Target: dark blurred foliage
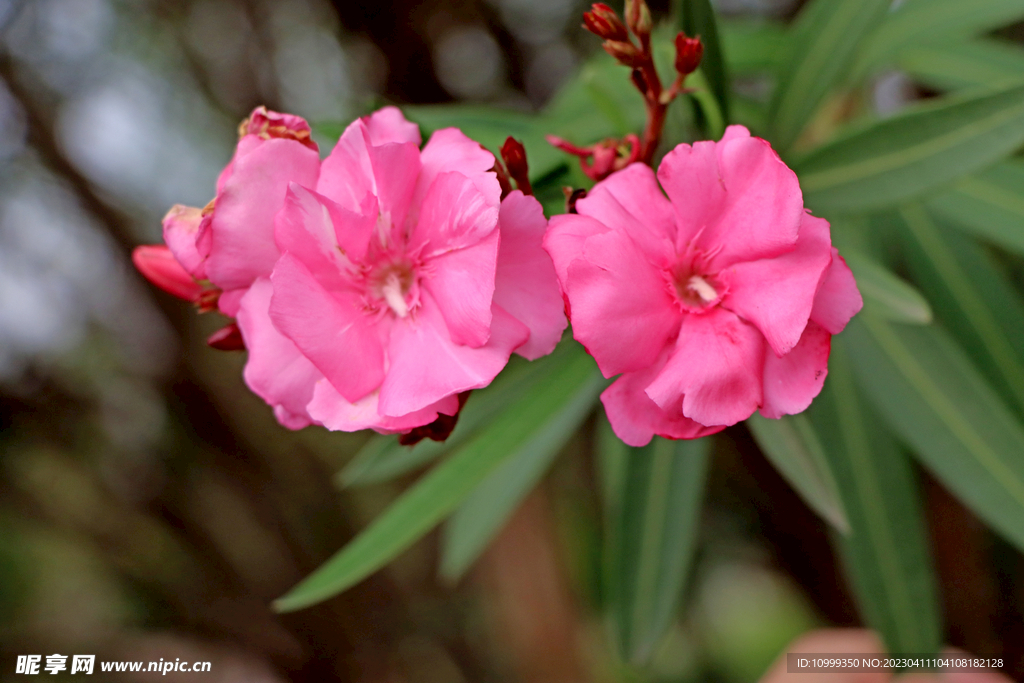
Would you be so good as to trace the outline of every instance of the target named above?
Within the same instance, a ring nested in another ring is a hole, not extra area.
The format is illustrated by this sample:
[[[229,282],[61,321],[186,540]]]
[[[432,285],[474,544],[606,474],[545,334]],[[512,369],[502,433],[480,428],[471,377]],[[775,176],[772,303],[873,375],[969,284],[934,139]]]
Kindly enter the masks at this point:
[[[174,0],[0,0],[0,678],[11,678],[17,654],[96,654],[99,659],[213,661],[211,681],[615,681],[619,676],[604,641],[595,576],[600,527],[587,439],[573,441],[544,485],[531,496],[462,586],[444,586],[435,578],[436,538],[431,535],[388,568],[336,599],[297,614],[274,615],[268,603],[325,560],[401,491],[407,481],[338,493],[331,476],[367,438],[312,429],[288,433],[240,380],[244,355],[210,350],[202,340],[222,323],[150,288],[130,268],[130,248],[159,241],[161,216],[173,202],[204,206],[232,149],[237,123],[258,103],[318,120],[348,120],[384,101],[403,103],[471,99],[528,110],[542,105],[597,43],[577,27],[584,4],[575,0]],[[671,633],[654,669],[662,680],[753,680],[792,635],[818,624],[856,624],[857,615],[828,544],[826,530],[775,474],[742,428],[731,430],[715,455],[704,536],[685,619]],[[1020,658],[1020,638],[1021,562],[935,484],[927,485],[952,642],[977,652]],[[734,2],[735,9],[786,12],[794,3]]]

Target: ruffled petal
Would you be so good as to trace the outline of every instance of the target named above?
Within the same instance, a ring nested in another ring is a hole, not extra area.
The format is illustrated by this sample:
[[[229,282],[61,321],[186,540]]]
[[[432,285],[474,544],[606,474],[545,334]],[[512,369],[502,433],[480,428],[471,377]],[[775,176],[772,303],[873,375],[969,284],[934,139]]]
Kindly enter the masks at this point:
[[[512,351],[528,339],[529,330],[496,305],[492,311],[491,335],[486,345],[475,349],[453,343],[438,306],[429,293],[425,291],[416,315],[397,321],[392,329],[388,353],[390,366],[380,392],[379,410],[383,415],[401,416],[423,408],[451,395],[488,385],[506,364]]]
[[[591,237],[608,232],[612,229],[595,219],[583,216],[570,214],[560,214],[551,218],[542,244],[551,258],[559,281],[564,291],[568,276],[569,265],[582,256],[584,243]]]
[[[437,419],[439,413],[454,415],[460,410],[457,396],[448,396],[435,403],[420,410],[398,417],[383,416],[379,412],[379,391],[375,391],[352,404],[337,392],[330,382],[321,381],[316,386],[312,400],[308,407],[310,416],[325,427],[333,431],[343,431],[350,432],[365,429],[373,429],[378,432],[386,434],[404,432],[430,423]]]
[[[328,292],[293,254],[284,254],[271,275],[274,291],[270,307],[271,320],[324,375],[347,400],[356,401],[379,387],[384,378],[384,353],[376,320],[362,310],[360,298],[352,292]]]
[[[646,367],[658,358],[662,350],[678,332],[682,314],[672,298],[664,274],[653,268],[633,241],[620,232],[607,232],[587,239],[581,257],[571,262],[562,288],[572,303],[573,334],[595,359],[605,377]]]
[[[833,259],[817,291],[810,318],[832,334],[837,334],[843,330],[848,322],[863,306],[863,300],[857,286],[851,270],[835,248],[832,248]]]
[[[226,290],[247,287],[258,277],[269,275],[279,255],[274,239],[274,218],[284,202],[288,186],[292,182],[312,188],[316,184],[320,162],[317,152],[294,140],[278,138],[263,141],[251,135],[241,141],[256,139],[259,143],[243,154],[240,149],[233,162],[233,171],[218,195],[210,229],[211,250],[205,267],[211,282]]]
[[[176,259],[195,279],[200,280],[206,279],[205,264],[206,254],[200,252],[197,246],[197,239],[203,218],[202,210],[197,208],[178,204],[173,206],[163,219],[162,223],[164,240]]]
[[[269,311],[273,290],[271,282],[266,278],[259,278],[253,283],[239,304],[237,321],[248,351],[248,356],[243,376],[250,389],[274,408],[279,421],[288,428],[298,429],[312,423],[306,407],[312,398],[315,384],[323,379],[323,375],[298,349],[293,343],[275,328],[270,318]]]
[[[658,170],[658,177],[676,211],[678,227],[676,248],[681,254],[692,248],[713,256],[710,261],[712,269],[719,270],[735,263],[775,257],[792,248],[797,239],[801,220],[804,213],[802,195],[796,176],[781,160],[766,140],[750,137],[745,128],[734,126],[720,143],[706,141],[679,145],[665,156]]]
[[[567,324],[559,286],[551,259],[542,247],[547,223],[540,204],[535,198],[525,196],[518,189],[508,195],[501,203],[499,218],[500,238],[494,296],[494,301],[530,329],[530,336],[527,342],[515,351],[520,355],[531,360],[550,353],[558,343]]]
[[[645,389],[662,369],[668,356],[667,350],[658,362],[642,370],[624,374],[600,395],[610,423],[617,436],[627,444],[634,447],[644,446],[656,435],[672,439],[692,439],[710,435],[722,430],[724,426],[707,427],[682,415],[681,396],[678,404],[665,409],[658,405],[646,394]]]
[[[458,172],[446,172],[438,175],[428,192],[421,208],[418,222],[412,230],[410,247],[414,249],[422,247],[424,256],[429,257],[478,243],[497,228],[500,201],[498,195],[488,196],[481,192],[469,178]]]
[[[807,325],[799,342],[789,353],[780,358],[771,353],[765,354],[763,406],[760,411],[763,416],[769,418],[779,418],[785,414],[796,414],[805,410],[820,392],[827,375],[827,363],[830,352],[831,336],[826,330],[811,320]]]
[[[382,217],[390,225],[400,229],[404,227],[420,169],[420,153],[418,147],[411,143],[390,143],[367,148],[374,177],[375,191]],[[391,238],[399,237],[392,233]]]
[[[828,221],[805,213],[797,242],[793,250],[774,258],[735,264],[718,276],[726,282],[729,290],[721,304],[756,326],[766,338],[776,356],[782,356],[790,352],[800,339],[811,312],[818,286],[832,259]]]
[[[492,318],[491,305],[495,290],[495,275],[499,246],[499,233],[496,229],[488,236],[474,245],[442,254],[430,260],[423,283],[436,301],[450,334],[453,343],[477,348],[486,344],[489,338]]]
[[[421,169],[412,205],[417,210],[437,176],[442,172],[459,172],[471,180],[480,192],[487,196],[500,197],[500,187],[495,173],[491,172],[495,163],[495,157],[477,142],[469,138],[456,128],[448,128],[435,131],[421,152]]]
[[[418,125],[407,121],[399,108],[392,106],[386,106],[359,120],[364,127],[369,143],[376,146],[391,143],[411,143],[417,147],[421,144],[421,137]]]
[[[580,215],[588,216],[629,235],[651,262],[659,267],[667,267],[675,257],[675,236],[676,232],[675,215],[671,204],[659,187],[653,170],[644,163],[635,163],[594,185],[585,198],[577,200],[576,207]]]
[[[747,418],[763,403],[762,381],[766,347],[764,338],[756,328],[744,322],[732,312],[717,307],[705,313],[685,315],[675,348],[663,369],[646,389],[647,395],[665,410],[672,407],[682,398],[682,414],[706,426],[731,425]]]
[[[147,245],[136,247],[133,251],[132,256],[133,264],[151,283],[163,290],[179,298],[189,301],[196,301],[202,292],[202,288],[177,260],[168,247],[161,245]]]

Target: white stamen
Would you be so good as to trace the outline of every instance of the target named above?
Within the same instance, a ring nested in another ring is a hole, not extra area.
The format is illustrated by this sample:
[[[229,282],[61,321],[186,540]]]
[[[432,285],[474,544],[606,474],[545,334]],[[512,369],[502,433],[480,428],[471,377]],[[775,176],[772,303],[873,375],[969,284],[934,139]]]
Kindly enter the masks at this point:
[[[692,275],[687,284],[687,288],[695,293],[706,303],[716,299],[718,295],[716,291],[708,282],[698,275]]]
[[[401,279],[397,273],[389,273],[381,289],[381,294],[389,306],[401,319],[408,315],[409,310],[403,294]]]

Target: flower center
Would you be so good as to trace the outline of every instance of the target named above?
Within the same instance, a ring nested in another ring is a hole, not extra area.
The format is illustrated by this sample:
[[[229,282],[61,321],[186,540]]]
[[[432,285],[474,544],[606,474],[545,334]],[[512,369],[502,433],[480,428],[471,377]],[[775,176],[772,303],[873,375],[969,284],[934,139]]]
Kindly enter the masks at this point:
[[[687,312],[699,312],[712,307],[720,301],[724,293],[724,288],[714,275],[695,273],[693,268],[680,265],[667,274],[678,304]]]
[[[400,318],[405,318],[418,302],[418,294],[416,286],[416,278],[412,264],[404,260],[387,264],[378,269],[371,275],[369,285],[370,292],[376,299],[381,300]]]

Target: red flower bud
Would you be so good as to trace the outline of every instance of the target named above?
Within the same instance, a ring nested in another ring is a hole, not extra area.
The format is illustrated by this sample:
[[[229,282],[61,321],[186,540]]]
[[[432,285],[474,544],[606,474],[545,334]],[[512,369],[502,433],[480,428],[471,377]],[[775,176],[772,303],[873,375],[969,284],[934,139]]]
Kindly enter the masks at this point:
[[[653,26],[652,18],[648,7],[645,0],[627,0],[625,10],[626,23],[632,32],[643,41],[649,37]]]
[[[621,64],[633,68],[639,66],[643,60],[643,55],[639,49],[630,42],[607,40],[601,45],[605,50]]]
[[[583,13],[584,28],[603,39],[624,42],[629,40],[626,27],[616,13],[608,5],[601,3],[594,3],[590,12]]]
[[[243,337],[237,324],[233,322],[219,330],[208,337],[207,344],[212,348],[225,351],[244,350],[246,349]]]
[[[703,46],[699,37],[691,38],[687,37],[682,31],[675,38],[676,55],[675,62],[675,67],[678,73],[684,77],[694,72],[698,67],[701,61],[703,53]]]
[[[529,195],[533,193],[529,180],[525,147],[521,143],[510,136],[505,142],[500,151],[503,160],[508,170],[509,175],[516,181],[517,186],[523,193]]]
[[[192,302],[197,302],[203,292],[203,288],[181,265],[165,245],[148,245],[136,247],[132,254],[132,261],[141,274],[154,285],[167,292],[179,298]]]

